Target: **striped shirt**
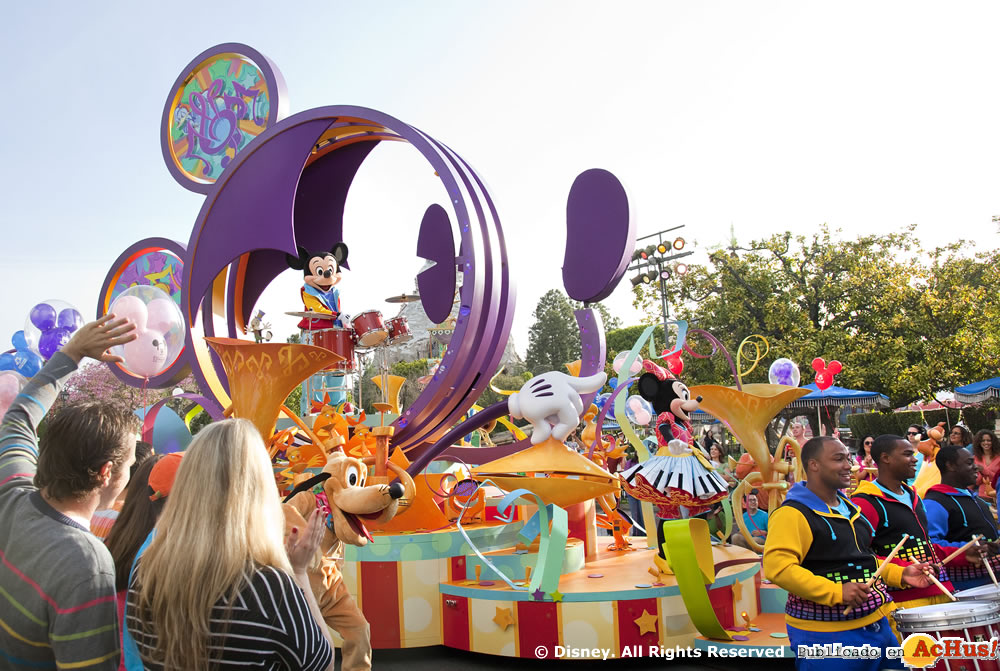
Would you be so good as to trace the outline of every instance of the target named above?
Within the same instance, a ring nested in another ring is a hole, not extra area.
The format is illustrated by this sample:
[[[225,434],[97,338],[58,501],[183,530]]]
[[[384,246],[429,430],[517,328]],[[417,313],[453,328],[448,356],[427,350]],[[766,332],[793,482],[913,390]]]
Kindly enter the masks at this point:
[[[209,652],[217,659],[218,669],[244,669],[249,666],[268,671],[287,670],[320,671],[328,667],[334,652],[312,615],[303,592],[290,575],[268,566],[256,570],[229,610],[221,603],[215,606],[210,622],[214,635],[209,645]],[[125,625],[135,642],[146,669],[161,670],[163,665],[151,661],[158,639],[149,626],[149,618],[138,615],[136,605],[135,570],[127,597]]]
[[[33,485],[38,453],[36,427],[58,394],[64,380],[77,368],[73,360],[57,352],[12,403],[0,426],[0,669],[117,669],[120,652],[115,600],[115,571],[109,551],[89,530],[52,508]]]

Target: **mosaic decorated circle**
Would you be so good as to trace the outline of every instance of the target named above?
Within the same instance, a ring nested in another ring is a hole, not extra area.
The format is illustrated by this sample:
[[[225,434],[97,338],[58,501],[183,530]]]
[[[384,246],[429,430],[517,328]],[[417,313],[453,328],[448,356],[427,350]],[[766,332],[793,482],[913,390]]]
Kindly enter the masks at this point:
[[[128,289],[137,286],[149,286],[162,290],[180,307],[181,283],[183,275],[183,261],[173,252],[166,250],[149,250],[133,258],[122,269],[110,291],[109,303],[113,303],[118,296]]]
[[[163,120],[164,152],[168,167],[181,184],[198,192],[215,182],[238,154],[270,125],[276,121],[279,91],[271,67],[261,55],[248,48],[237,51],[225,51],[200,55],[174,85]],[[236,48],[243,45],[224,45]]]

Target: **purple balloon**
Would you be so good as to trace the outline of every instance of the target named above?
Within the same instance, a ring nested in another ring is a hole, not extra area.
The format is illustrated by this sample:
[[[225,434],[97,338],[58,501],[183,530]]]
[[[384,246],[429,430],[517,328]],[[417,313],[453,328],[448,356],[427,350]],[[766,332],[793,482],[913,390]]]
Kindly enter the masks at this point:
[[[55,327],[43,332],[39,339],[38,350],[42,357],[47,360],[56,352],[69,342],[71,335],[69,329],[62,327]]]
[[[57,326],[68,329],[71,334],[82,326],[84,322],[81,314],[76,309],[70,308],[66,308],[59,313],[57,321]]]
[[[31,310],[29,316],[31,322],[35,327],[44,332],[55,327],[57,315],[55,309],[47,303],[41,303],[34,306]]]

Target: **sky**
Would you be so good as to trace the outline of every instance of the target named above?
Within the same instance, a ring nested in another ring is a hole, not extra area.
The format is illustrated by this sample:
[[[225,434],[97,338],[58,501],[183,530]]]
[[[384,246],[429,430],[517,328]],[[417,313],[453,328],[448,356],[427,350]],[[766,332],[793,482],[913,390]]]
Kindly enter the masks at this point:
[[[22,328],[32,304],[61,298],[93,318],[100,287],[117,255],[138,239],[160,235],[186,243],[204,198],[177,185],[163,163],[159,142],[160,117],[170,86],[185,65],[202,50],[222,42],[244,42],[265,54],[283,72],[291,112],[342,103],[377,109],[420,129],[459,152],[485,178],[499,210],[518,293],[513,335],[523,355],[536,301],[546,290],[561,287],[567,193],[576,175],[590,167],[611,170],[626,187],[639,236],[683,224],[697,263],[708,248],[728,242],[730,226],[743,243],[786,230],[805,235],[826,222],[849,238],[867,232],[889,233],[913,224],[927,248],[963,237],[985,250],[1000,243],[992,216],[1000,213],[1000,93],[996,39],[1000,10],[996,3],[854,2],[608,2],[388,0],[378,3],[225,1],[200,4],[40,1],[5,5],[0,44],[8,94],[0,109],[5,136],[0,163],[0,341]],[[351,314],[378,308],[389,319],[397,310],[382,299],[411,289],[422,263],[414,255],[419,220],[428,204],[446,201],[429,165],[410,146],[383,142],[364,164],[348,196],[344,225],[352,264],[341,285],[342,309]],[[301,276],[290,269],[275,281],[258,303],[280,338],[293,331]],[[637,323],[627,276],[605,305],[626,323]]]

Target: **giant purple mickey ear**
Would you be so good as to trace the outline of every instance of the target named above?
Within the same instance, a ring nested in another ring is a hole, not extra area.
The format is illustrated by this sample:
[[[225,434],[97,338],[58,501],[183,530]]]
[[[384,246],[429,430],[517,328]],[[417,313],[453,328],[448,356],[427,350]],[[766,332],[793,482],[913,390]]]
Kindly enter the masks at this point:
[[[610,295],[625,272],[635,247],[636,223],[630,212],[628,198],[624,187],[612,173],[599,169],[591,169],[580,174],[571,187],[567,202],[567,235],[563,271],[563,284],[570,298],[585,303],[598,302]]]

